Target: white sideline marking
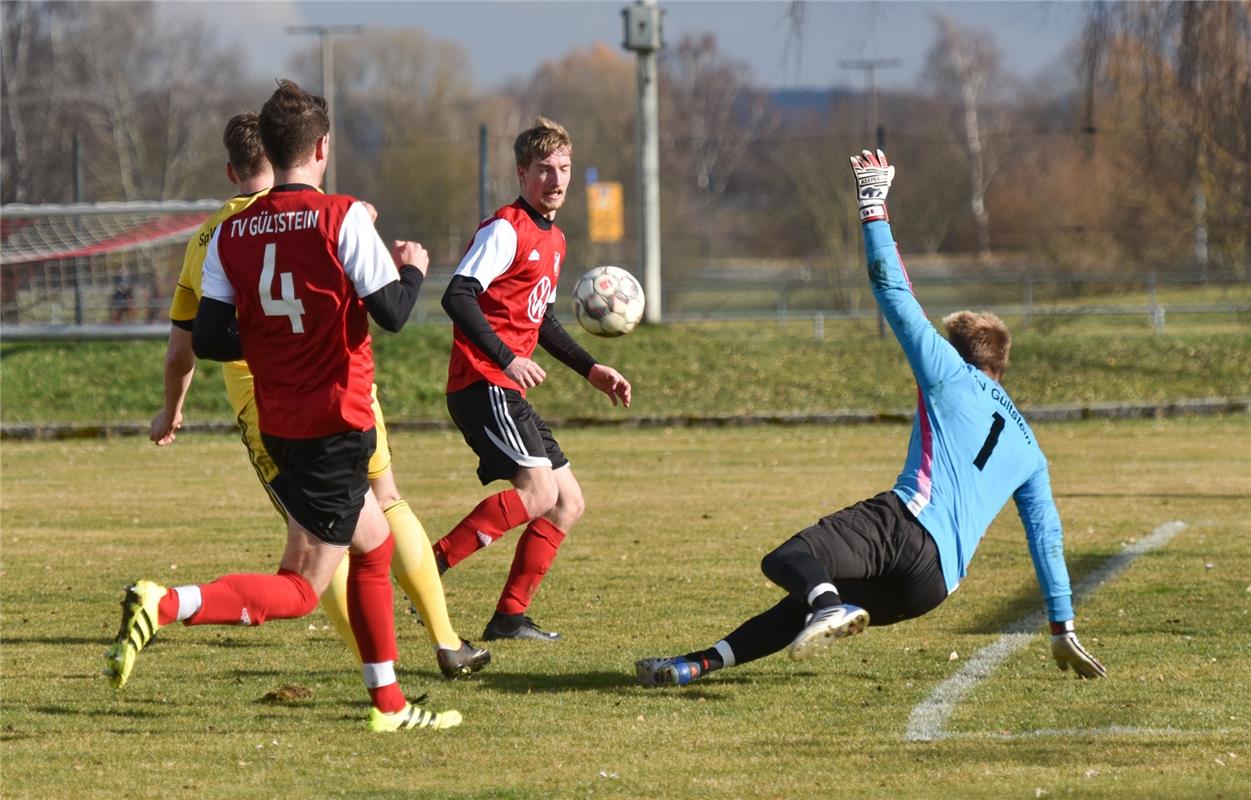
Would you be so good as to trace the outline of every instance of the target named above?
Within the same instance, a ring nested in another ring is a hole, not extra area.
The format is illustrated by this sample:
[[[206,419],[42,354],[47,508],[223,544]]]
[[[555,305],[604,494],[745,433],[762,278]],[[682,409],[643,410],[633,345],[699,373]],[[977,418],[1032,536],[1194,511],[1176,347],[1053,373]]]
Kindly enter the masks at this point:
[[[932,741],[952,736],[942,729],[963,698],[1007,658],[1030,642],[1046,620],[1043,612],[1036,612],[1008,627],[996,641],[978,651],[952,676],[938,685],[911,713],[904,737],[904,741]],[[1126,547],[1073,587],[1074,602],[1081,600],[1128,567],[1138,556],[1165,545],[1187,526],[1184,522],[1174,521],[1162,524],[1148,535]]]
[[[1006,732],[966,732],[958,734],[944,733],[944,738],[973,738],[1003,740],[1052,737],[1063,737],[1068,738],[1114,736],[1196,736],[1223,735],[1233,733],[1232,729],[1218,729],[1188,730],[1169,727],[1161,728],[1126,726],[1115,725],[1096,728],[1076,729],[1041,729],[1016,733]]]

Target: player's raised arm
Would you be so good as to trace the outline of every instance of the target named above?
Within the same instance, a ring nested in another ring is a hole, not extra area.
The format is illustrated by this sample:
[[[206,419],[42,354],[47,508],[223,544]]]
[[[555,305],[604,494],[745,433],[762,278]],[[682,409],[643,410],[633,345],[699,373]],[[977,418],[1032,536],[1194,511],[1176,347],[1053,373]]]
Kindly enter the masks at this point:
[[[917,381],[922,388],[932,386],[965,369],[965,362],[929,321],[914,295],[891,232],[885,201],[896,171],[879,149],[875,154],[866,151],[849,159],[856,181],[871,289],[885,318],[904,350]]]

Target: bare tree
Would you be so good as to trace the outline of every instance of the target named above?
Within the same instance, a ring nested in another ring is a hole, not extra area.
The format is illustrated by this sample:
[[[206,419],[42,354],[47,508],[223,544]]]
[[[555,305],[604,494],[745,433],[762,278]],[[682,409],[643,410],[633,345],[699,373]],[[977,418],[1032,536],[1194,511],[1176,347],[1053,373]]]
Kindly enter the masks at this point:
[[[765,93],[749,86],[747,67],[727,58],[719,51],[715,37],[710,35],[687,37],[664,53],[661,64],[662,116],[664,120],[665,142],[671,159],[679,165],[680,174],[694,182],[700,201],[707,206],[724,193],[737,168],[753,143],[774,125]]]
[[[939,37],[927,60],[927,73],[930,81],[940,94],[956,101],[960,107],[961,124],[969,172],[970,208],[975,223],[978,252],[984,257],[991,251],[990,214],[986,202],[986,193],[990,177],[982,129],[983,106],[1000,70],[1000,55],[989,33],[964,30],[948,17],[937,15],[934,20],[939,32]]]
[[[1100,103],[1102,121],[1097,128],[1103,151],[1128,153],[1126,193],[1131,200],[1131,228],[1122,236],[1126,246],[1150,253],[1155,260],[1189,260],[1205,269],[1210,258],[1225,267],[1245,273],[1251,266],[1251,2],[1208,3],[1173,0],[1155,3],[1121,3],[1093,6],[1082,43],[1091,67],[1086,85],[1091,104]],[[1178,219],[1188,221],[1189,241],[1181,241]],[[1189,203],[1181,204],[1177,186],[1189,187]]]
[[[63,201],[71,198],[72,175],[67,179],[72,138],[80,137],[90,199],[160,199],[215,192],[220,168],[220,131],[226,115],[227,101],[241,84],[237,60],[192,24],[169,28],[158,24],[151,3],[18,3],[4,4],[4,131],[5,199]]]

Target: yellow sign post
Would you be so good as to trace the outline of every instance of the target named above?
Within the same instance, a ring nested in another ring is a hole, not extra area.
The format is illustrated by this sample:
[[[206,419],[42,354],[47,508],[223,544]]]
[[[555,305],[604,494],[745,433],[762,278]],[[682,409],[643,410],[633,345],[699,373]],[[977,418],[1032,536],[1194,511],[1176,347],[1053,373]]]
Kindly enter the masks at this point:
[[[589,238],[591,242],[618,242],[624,237],[624,217],[623,188],[621,182],[594,182],[588,185]]]

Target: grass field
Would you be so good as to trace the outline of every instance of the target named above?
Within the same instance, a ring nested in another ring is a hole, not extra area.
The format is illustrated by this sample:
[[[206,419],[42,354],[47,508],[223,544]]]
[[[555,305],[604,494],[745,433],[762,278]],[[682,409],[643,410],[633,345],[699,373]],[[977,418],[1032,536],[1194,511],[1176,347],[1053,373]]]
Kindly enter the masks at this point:
[[[400,613],[401,678],[410,694],[431,691],[435,707],[459,707],[467,721],[456,730],[375,737],[363,729],[367,698],[349,657],[322,615],[253,628],[170,628],[142,655],[126,692],[116,697],[100,673],[102,652],[116,628],[121,586],[134,577],[189,584],[229,571],[274,568],[282,542],[277,522],[234,437],[185,434],[174,447],[159,451],[141,439],[4,444],[0,590],[0,794],[7,798],[285,797],[720,798],[1242,798],[1251,796],[1251,447],[1251,417],[1041,424],[1035,430],[1049,454],[1075,582],[1167,521],[1187,525],[1170,543],[1143,556],[1077,606],[1082,641],[1109,666],[1110,679],[1085,683],[1055,669],[1041,633],[975,684],[933,742],[904,741],[910,714],[934,689],[1041,603],[1019,523],[1010,509],[992,527],[959,591],[930,616],[849,639],[823,660],[796,664],[776,655],[678,690],[646,690],[632,685],[632,660],[707,646],[780,595],[758,572],[759,557],[815,517],[888,487],[899,467],[908,431],[905,426],[567,431],[561,438],[585,487],[589,512],[567,541],[532,610],[536,618],[567,636],[559,645],[499,644],[493,665],[470,681],[443,683],[414,617]],[[481,496],[464,444],[450,432],[395,435],[396,475],[433,536],[444,532]],[[511,538],[448,573],[446,585],[454,622],[473,639],[489,614],[511,558]],[[268,704],[264,696],[289,684],[308,688],[308,699]]]

